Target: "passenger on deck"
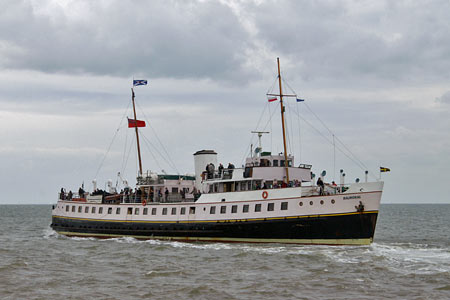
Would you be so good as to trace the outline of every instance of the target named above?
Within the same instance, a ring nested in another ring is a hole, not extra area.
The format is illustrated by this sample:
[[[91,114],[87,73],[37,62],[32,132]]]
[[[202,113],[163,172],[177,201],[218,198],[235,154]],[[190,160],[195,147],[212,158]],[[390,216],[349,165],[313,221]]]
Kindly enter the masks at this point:
[[[324,193],[324,183],[320,177],[319,177],[317,181],[317,185],[319,186],[320,190],[320,195],[323,195]]]
[[[223,177],[222,176],[222,173],[224,168],[222,164],[220,162],[218,169],[219,178]]]
[[[166,187],[164,194],[165,192],[165,201],[169,200],[168,199],[169,192],[167,188]]]
[[[208,176],[208,179],[212,179],[214,176],[213,177],[215,168],[214,164],[210,163],[211,164],[208,164],[206,168]]]
[[[84,198],[85,195],[84,194],[85,192],[81,186],[78,191],[78,193],[80,198]]]
[[[61,200],[65,200],[65,193],[64,188],[61,188],[60,194],[60,198]]]
[[[231,176],[232,176],[233,170],[235,167],[232,163],[229,163],[227,169],[228,167],[228,171],[230,175]]]
[[[71,190],[69,190],[68,196],[68,200],[72,200],[73,194]]]

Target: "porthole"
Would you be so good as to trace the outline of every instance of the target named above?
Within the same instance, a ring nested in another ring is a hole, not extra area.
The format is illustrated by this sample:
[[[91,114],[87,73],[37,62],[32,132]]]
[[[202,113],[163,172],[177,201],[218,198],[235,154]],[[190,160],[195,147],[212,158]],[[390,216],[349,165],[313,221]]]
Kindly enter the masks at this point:
[[[320,204],[323,205],[324,203],[323,199],[322,201],[321,199]]]
[[[310,201],[309,204],[312,205],[313,205],[313,201]]]
[[[335,204],[335,200],[333,198],[331,201],[332,204]]]
[[[299,202],[299,205],[302,206],[303,206],[303,202]]]

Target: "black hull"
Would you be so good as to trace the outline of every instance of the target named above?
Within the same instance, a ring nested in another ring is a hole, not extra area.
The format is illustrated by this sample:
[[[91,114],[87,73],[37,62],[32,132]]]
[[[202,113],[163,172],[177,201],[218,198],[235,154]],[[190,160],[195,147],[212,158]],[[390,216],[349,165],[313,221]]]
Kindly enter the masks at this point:
[[[274,242],[308,244],[371,244],[374,235],[378,212],[365,212],[323,216],[303,216],[295,218],[282,218],[259,220],[216,222],[150,222],[141,222],[137,221],[127,222],[94,220],[53,216],[51,227],[56,231],[64,235],[105,238],[131,236],[140,239],[156,239],[200,241],[249,242]]]

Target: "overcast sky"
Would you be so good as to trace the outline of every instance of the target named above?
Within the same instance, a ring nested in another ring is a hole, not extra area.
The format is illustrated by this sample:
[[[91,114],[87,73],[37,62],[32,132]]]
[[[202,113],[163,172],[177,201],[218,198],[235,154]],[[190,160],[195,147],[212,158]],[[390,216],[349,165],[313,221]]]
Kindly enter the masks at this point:
[[[118,171],[133,185],[137,169],[133,131],[126,128],[126,117],[132,117],[129,105],[132,79],[147,79],[150,84],[136,88],[137,113],[152,126],[142,130],[143,165],[146,170],[179,174],[194,173],[193,153],[202,149],[216,149],[220,163],[241,165],[249,151],[249,145],[258,141],[249,131],[257,129],[271,131],[262,141],[265,151],[282,152],[277,102],[268,104],[266,94],[276,79],[276,58],[280,56],[283,78],[305,103],[296,104],[295,99],[287,99],[290,151],[296,155],[296,163],[311,163],[315,174],[327,169],[326,181],[336,180],[339,169],[345,169],[347,182],[363,177],[366,167],[377,178],[379,166],[389,167],[392,172],[381,175],[386,184],[382,203],[450,203],[450,194],[445,186],[450,178],[450,1],[126,1],[2,0],[0,4],[0,180],[1,190],[0,203],[55,203],[60,187],[76,191],[83,181],[87,189],[92,189],[91,180],[96,178],[101,188],[109,178],[116,183]],[[314,115],[318,116],[344,145],[336,149],[329,143],[333,136]],[[340,152],[347,147],[353,154]]]

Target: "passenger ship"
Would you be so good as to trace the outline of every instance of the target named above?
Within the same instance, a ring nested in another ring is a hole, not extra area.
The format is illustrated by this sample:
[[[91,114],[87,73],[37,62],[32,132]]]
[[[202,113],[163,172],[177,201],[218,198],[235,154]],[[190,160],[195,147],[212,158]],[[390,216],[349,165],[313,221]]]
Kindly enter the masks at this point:
[[[67,236],[109,238],[129,236],[138,239],[152,239],[186,241],[220,242],[281,243],[339,245],[367,245],[373,241],[383,186],[383,181],[367,182],[367,170],[365,182],[345,184],[343,171],[339,185],[325,183],[316,186],[310,165],[300,164],[296,167],[294,156],[287,154],[286,145],[283,97],[280,67],[278,59],[279,94],[274,95],[280,103],[284,148],[284,152],[279,154],[261,151],[247,158],[243,168],[234,168],[233,164],[226,168],[218,167],[217,153],[212,150],[202,150],[194,153],[195,176],[157,174],[149,172],[143,173],[139,147],[138,124],[134,126],[138,143],[139,171],[135,192],[130,187],[118,194],[109,182],[109,193],[87,193],[81,190],[78,194],[69,195],[62,190],[57,204],[53,206],[51,227],[57,232]],[[132,88],[132,99],[134,114],[133,122],[138,123],[134,106],[134,91]]]

